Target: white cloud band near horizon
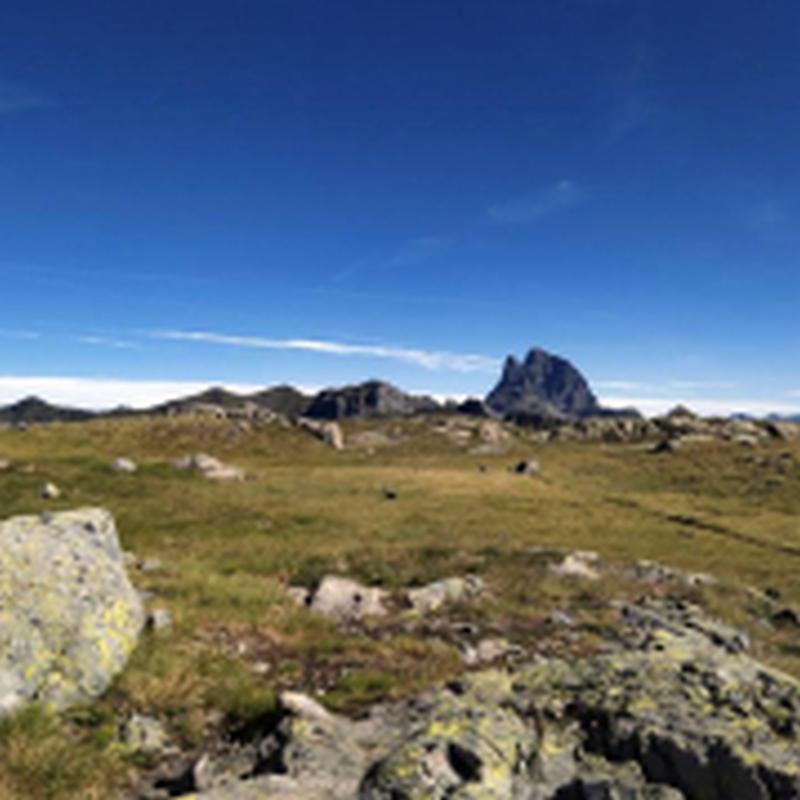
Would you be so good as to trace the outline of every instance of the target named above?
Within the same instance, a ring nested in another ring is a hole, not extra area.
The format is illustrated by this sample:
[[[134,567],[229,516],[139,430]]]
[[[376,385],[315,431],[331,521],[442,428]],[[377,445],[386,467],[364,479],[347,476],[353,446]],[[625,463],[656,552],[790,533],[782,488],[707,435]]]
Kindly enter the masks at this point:
[[[452,371],[461,373],[480,372],[492,372],[499,369],[501,362],[498,358],[475,354],[462,354],[445,351],[425,350],[392,346],[351,344],[331,341],[311,339],[272,339],[255,336],[243,336],[205,331],[186,331],[166,330],[150,332],[150,337],[156,339],[220,345],[253,349],[300,351],[337,356],[351,356],[393,360],[421,367],[431,371]]]
[[[124,405],[136,409],[146,408],[170,400],[199,393],[213,386],[220,386],[234,392],[248,394],[267,388],[264,384],[233,382],[222,380],[161,380],[60,376],[0,376],[0,406],[16,402],[28,396],[35,395],[51,403],[92,410],[105,410]],[[647,396],[599,392],[599,399],[604,406],[611,408],[623,408],[634,407],[647,416],[661,414],[679,404],[687,405],[693,410],[704,415],[726,415],[734,413],[744,413],[760,416],[774,413],[789,415],[800,414],[800,399],[796,402],[773,402],[762,399],[749,399],[672,396]],[[429,394],[441,402],[447,399],[462,400],[470,393],[444,393],[414,388],[411,392],[415,394]],[[323,387],[308,385],[296,385],[297,389],[307,394],[312,394]],[[473,392],[470,396],[481,396],[484,392]]]
[[[36,396],[55,404],[92,410],[105,410],[124,405],[136,409],[144,408],[177,398],[198,393],[213,386],[222,386],[234,392],[250,393],[264,389],[262,385],[216,381],[190,380],[161,380],[71,377],[65,376],[0,376],[0,404],[9,404],[30,396]]]

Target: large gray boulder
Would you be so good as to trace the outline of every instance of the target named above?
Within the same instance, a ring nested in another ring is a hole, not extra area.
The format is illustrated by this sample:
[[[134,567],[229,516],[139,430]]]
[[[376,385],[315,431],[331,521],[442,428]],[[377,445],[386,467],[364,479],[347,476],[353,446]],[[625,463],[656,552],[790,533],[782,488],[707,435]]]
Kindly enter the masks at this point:
[[[103,509],[89,508],[47,515],[15,517],[0,523],[0,717],[35,700],[59,709],[101,694],[125,665],[137,641],[144,622],[143,603],[128,578],[112,514]]]

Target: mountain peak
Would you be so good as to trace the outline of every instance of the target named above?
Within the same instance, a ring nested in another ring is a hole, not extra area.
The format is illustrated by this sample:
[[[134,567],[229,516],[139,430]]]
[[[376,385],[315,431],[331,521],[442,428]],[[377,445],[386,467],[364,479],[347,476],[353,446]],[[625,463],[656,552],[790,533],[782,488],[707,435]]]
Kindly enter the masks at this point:
[[[487,405],[494,411],[504,416],[533,418],[540,421],[552,421],[590,416],[601,412],[600,406],[585,377],[568,360],[550,353],[539,347],[532,347],[521,363],[511,354],[505,361],[503,371],[499,382],[486,398]]]

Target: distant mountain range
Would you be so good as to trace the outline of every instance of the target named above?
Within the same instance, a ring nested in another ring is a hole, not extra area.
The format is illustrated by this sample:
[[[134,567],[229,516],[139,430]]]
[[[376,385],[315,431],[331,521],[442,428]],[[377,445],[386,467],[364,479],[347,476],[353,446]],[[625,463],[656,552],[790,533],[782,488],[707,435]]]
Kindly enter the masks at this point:
[[[272,411],[291,418],[306,417],[329,420],[352,418],[399,417],[436,412],[489,416],[535,426],[548,426],[594,417],[636,417],[641,415],[634,409],[609,409],[601,406],[584,375],[567,359],[533,347],[521,362],[511,355],[506,359],[499,381],[484,399],[472,398],[461,403],[450,402],[443,405],[431,397],[408,394],[387,382],[372,380],[356,385],[326,389],[311,397],[288,385],[281,385],[250,394],[239,394],[220,387],[212,387],[198,394],[176,399],[140,411],[122,407],[109,411],[97,412],[57,406],[35,397],[29,397],[0,409],[0,424],[13,425],[79,421],[93,418],[146,415],[171,415],[202,411],[228,411],[248,406]],[[785,417],[773,415],[770,419],[800,422],[800,415]]]

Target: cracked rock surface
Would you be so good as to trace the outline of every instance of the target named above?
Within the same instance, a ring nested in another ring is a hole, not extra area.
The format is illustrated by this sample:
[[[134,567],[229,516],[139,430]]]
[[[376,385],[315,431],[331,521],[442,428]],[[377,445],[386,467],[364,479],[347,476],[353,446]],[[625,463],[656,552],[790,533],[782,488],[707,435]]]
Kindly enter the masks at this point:
[[[513,672],[486,669],[405,702],[376,706],[365,719],[351,720],[331,714],[312,699],[296,694],[283,696],[285,713],[275,730],[258,745],[258,759],[246,780],[230,775],[197,796],[203,800],[321,800],[663,800],[789,800],[800,797],[800,684],[748,656],[746,638],[703,614],[698,607],[675,601],[651,600],[621,609],[622,645],[581,661],[544,659]]]

